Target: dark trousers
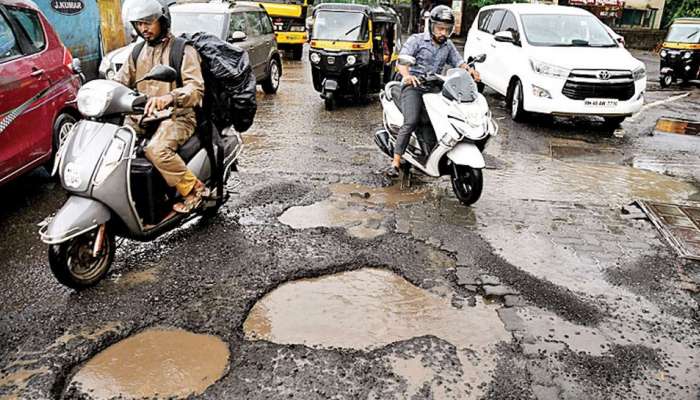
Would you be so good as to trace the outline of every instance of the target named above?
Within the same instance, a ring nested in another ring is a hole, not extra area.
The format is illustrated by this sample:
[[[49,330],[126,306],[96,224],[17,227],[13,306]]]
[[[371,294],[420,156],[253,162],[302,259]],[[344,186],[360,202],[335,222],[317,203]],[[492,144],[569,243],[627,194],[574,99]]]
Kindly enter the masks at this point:
[[[422,146],[422,149],[426,156],[435,146],[437,141],[434,133],[431,128],[428,116],[423,101],[422,96],[427,92],[422,88],[417,88],[411,85],[402,86],[401,97],[401,110],[404,117],[404,123],[399,131],[394,152],[395,155],[403,155],[407,148],[411,138],[411,134],[415,131],[418,139]]]

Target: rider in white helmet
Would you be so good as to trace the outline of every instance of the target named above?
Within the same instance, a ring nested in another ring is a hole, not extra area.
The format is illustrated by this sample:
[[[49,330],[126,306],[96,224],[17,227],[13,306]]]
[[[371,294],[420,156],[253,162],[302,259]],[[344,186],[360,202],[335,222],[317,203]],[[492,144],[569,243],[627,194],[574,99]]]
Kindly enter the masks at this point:
[[[146,115],[171,107],[179,108],[175,118],[162,121],[150,140],[145,150],[145,155],[161,173],[168,185],[176,188],[184,199],[173,207],[176,212],[189,213],[201,205],[203,196],[207,195],[205,186],[189,169],[176,151],[194,134],[196,123],[194,108],[201,105],[204,89],[200,57],[196,50],[189,45],[185,45],[180,72],[181,85],[175,82],[143,81],[135,84],[156,65],[169,65],[171,52],[175,38],[170,31],[171,19],[167,4],[154,0],[128,0],[124,3],[122,15],[146,42],[142,47],[135,62],[131,56],[113,79],[133,89],[150,97],[144,111]],[[129,123],[141,134],[136,118]]]
[[[463,68],[469,71],[477,82],[481,79],[475,69],[469,67],[457,50],[455,46],[449,38],[454,32],[455,18],[451,8],[442,5],[431,9],[428,32],[415,34],[410,37],[399,54],[413,57],[416,61],[414,66],[398,65],[398,70],[402,77],[401,107],[404,117],[404,124],[399,131],[394,152],[394,158],[388,174],[393,177],[398,175],[401,159],[408,145],[411,135],[416,129],[425,111],[422,97],[426,90],[421,86],[419,78],[431,74],[440,74],[446,65]],[[418,132],[422,133],[419,138],[429,152],[435,146],[436,140],[433,132]]]

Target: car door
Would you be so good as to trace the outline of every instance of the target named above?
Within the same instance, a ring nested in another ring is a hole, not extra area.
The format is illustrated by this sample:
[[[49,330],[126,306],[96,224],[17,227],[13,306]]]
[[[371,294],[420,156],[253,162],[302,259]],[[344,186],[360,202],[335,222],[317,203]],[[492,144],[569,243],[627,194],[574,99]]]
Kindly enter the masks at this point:
[[[498,76],[494,73],[495,63],[496,62],[493,57],[496,46],[494,35],[498,30],[505,14],[505,10],[501,9],[493,9],[486,22],[484,21],[485,27],[481,30],[482,36],[481,45],[484,49],[483,53],[487,55],[485,62],[480,65],[479,72],[484,83],[494,89],[498,86]]]
[[[35,97],[50,85],[39,59],[40,53],[31,45],[27,36],[15,19],[10,16],[6,7],[0,5],[0,137],[2,141],[0,148],[0,181],[29,164],[36,159],[34,145],[51,123],[51,118],[46,116],[46,106],[42,107]]]
[[[251,62],[253,63],[254,73],[258,79],[262,79],[265,75],[267,66],[266,64],[265,43],[262,25],[258,11],[247,11],[245,12],[248,41],[250,41],[251,48],[250,53]]]
[[[490,86],[500,93],[506,93],[511,76],[514,74],[513,68],[522,64],[519,59],[522,55],[522,49],[519,44],[503,42],[498,42],[494,40],[494,46],[491,51],[492,63],[490,64],[492,76],[492,85]],[[502,22],[497,32],[507,31],[511,32],[516,40],[519,40],[519,30],[516,17],[511,11],[506,11]]]
[[[473,25],[468,34],[467,43],[465,50],[466,58],[470,57],[474,57],[485,52],[486,50],[484,46],[486,40],[488,36],[486,33],[485,29],[488,24],[488,20],[494,11],[490,9],[480,11]]]
[[[271,19],[268,14],[264,11],[260,11],[258,15],[260,19],[261,23],[263,47],[261,51],[264,56],[264,63],[266,70],[270,59],[273,53],[276,48],[276,42],[274,30]]]

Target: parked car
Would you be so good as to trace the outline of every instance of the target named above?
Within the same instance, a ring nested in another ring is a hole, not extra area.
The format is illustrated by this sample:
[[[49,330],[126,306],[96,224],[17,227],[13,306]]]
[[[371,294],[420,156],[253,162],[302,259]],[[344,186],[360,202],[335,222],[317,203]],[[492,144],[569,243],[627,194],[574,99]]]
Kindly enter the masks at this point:
[[[53,156],[60,144],[80,116],[74,103],[80,86],[80,77],[74,72],[73,58],[43,14],[32,2],[25,0],[1,0],[0,5],[0,138],[0,186],[41,165],[51,167]]]
[[[646,85],[646,71],[643,63],[635,58],[611,36],[602,22],[589,12],[580,8],[531,4],[510,4],[482,7],[470,30],[465,48],[465,59],[483,53],[487,54],[486,62],[478,66],[483,83],[506,97],[514,120],[521,121],[530,113],[540,113],[554,115],[593,115],[603,117],[609,126],[616,127],[627,117],[639,111],[643,104]]]
[[[277,92],[282,74],[282,67],[281,60],[274,34],[272,22],[264,8],[257,3],[237,1],[232,8],[229,2],[218,2],[199,3],[184,3],[170,6],[173,34],[178,35],[183,33],[206,32],[233,43],[247,50],[252,64],[257,81],[266,93],[272,94]],[[137,42],[143,39],[138,38],[136,42],[107,54],[103,59],[99,68],[100,76],[111,79],[127,60]]]

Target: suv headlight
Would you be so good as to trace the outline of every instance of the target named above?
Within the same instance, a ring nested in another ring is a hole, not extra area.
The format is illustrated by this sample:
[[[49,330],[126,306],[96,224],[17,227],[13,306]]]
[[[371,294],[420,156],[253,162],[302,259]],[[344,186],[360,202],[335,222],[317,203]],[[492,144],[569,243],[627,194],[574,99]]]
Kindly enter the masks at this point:
[[[111,92],[106,92],[102,90],[98,90],[84,86],[79,91],[77,97],[78,110],[86,117],[98,117],[102,115],[106,109],[111,99]]]
[[[531,66],[534,72],[544,75],[549,76],[561,78],[567,78],[570,72],[568,69],[550,64],[535,60],[530,60]]]
[[[120,139],[115,137],[106,152],[103,158],[94,180],[94,185],[99,185],[114,171],[121,161],[126,143]]]
[[[638,68],[633,71],[633,78],[635,81],[640,80],[646,77],[646,71],[644,66]]]

